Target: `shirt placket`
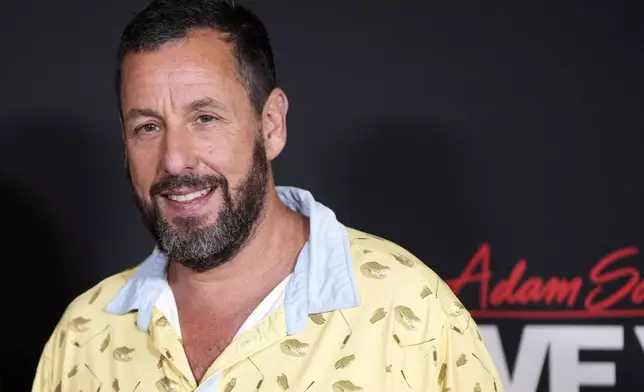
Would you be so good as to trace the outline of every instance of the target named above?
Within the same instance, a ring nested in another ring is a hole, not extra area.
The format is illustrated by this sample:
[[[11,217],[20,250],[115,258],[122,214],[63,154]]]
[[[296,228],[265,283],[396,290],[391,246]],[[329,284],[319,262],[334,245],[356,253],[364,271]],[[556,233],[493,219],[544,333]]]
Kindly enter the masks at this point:
[[[160,370],[161,377],[156,382],[157,389],[161,391],[176,391],[179,386],[185,390],[192,391],[196,389],[197,385],[189,365],[187,357],[185,353],[182,341],[174,327],[170,324],[165,316],[155,308],[152,313],[152,319],[149,328],[149,333],[153,344],[159,355],[159,360],[156,367]]]
[[[254,390],[259,390],[264,382],[265,377],[261,367],[251,358],[257,353],[281,341],[286,335],[286,322],[283,309],[279,309],[267,317],[254,327],[244,332],[234,339],[208,370],[204,378],[204,382],[219,375],[218,391],[225,391],[231,387],[231,383],[238,384],[242,383]],[[245,379],[241,380],[237,376],[243,372]]]

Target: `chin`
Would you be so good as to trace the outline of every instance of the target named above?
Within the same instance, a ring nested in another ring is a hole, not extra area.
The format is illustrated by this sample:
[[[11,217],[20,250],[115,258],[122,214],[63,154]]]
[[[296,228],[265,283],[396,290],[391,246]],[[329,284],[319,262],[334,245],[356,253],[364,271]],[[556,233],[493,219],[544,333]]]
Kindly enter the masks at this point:
[[[187,215],[175,215],[168,217],[164,216],[164,220],[166,220],[171,228],[182,229],[189,228],[198,229],[210,227],[216,223],[217,220],[209,219],[209,214],[190,215],[186,214]]]

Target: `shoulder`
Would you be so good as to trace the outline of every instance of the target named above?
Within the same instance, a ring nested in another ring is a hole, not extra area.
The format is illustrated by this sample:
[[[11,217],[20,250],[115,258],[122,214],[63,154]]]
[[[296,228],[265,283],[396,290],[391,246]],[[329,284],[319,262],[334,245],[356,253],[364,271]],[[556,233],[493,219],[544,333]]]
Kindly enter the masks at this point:
[[[83,292],[72,300],[68,305],[62,314],[49,338],[43,354],[47,357],[56,356],[57,349],[62,347],[64,341],[69,340],[74,345],[72,337],[78,334],[84,334],[93,331],[115,315],[108,313],[105,309],[107,305],[135,272],[139,268],[137,267],[109,276]]]
[[[408,250],[393,242],[352,228],[348,228],[351,253],[361,304],[370,307],[376,306],[376,302],[389,304],[399,323],[403,324],[418,323],[417,328],[405,328],[409,330],[423,330],[424,334],[434,334],[445,325],[460,331],[467,328],[471,320],[469,313],[444,280],[432,269]]]
[[[503,390],[498,373],[484,342],[477,324],[447,284],[438,274],[409,251],[391,241],[352,229],[348,229],[351,253],[360,299],[359,313],[371,315],[371,324],[380,322],[382,327],[386,327],[389,358],[394,367],[400,367],[403,378],[397,378],[401,389],[417,384],[420,390],[432,390],[437,386],[445,390],[461,391],[470,390]]]
[[[90,288],[86,290],[71,301],[65,310],[60,321],[62,323],[71,321],[73,319],[82,315],[90,315],[99,316],[105,313],[105,308],[118,292],[134,274],[139,267],[135,267],[107,277]]]
[[[72,363],[75,365],[97,349],[102,352],[110,345],[111,334],[108,330],[110,326],[114,327],[115,318],[120,317],[118,323],[122,324],[132,318],[131,325],[133,325],[133,315],[125,317],[110,313],[106,311],[107,305],[137,270],[137,267],[109,276],[83,292],[71,301],[65,309],[43,347],[33,383],[33,391],[52,391],[54,384],[59,386],[55,389],[60,391],[60,380],[63,375],[67,375]]]

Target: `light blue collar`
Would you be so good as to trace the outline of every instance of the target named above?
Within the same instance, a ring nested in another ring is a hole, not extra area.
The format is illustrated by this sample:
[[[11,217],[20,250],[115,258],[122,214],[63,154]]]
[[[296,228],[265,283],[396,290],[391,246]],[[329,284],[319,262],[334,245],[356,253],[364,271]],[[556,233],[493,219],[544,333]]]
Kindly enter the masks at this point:
[[[285,300],[286,328],[289,335],[299,333],[306,325],[308,315],[359,306],[359,301],[350,252],[348,233],[345,226],[338,222],[333,211],[315,200],[309,192],[298,188],[277,186],[276,190],[280,199],[288,208],[310,218],[310,236],[299,256],[292,275],[286,287]],[[148,329],[152,311],[160,295],[169,288],[166,275],[167,257],[155,247],[153,251],[141,265],[134,275],[130,278],[106,307],[106,311],[116,314],[124,314],[133,310],[138,310],[137,326],[143,331]]]

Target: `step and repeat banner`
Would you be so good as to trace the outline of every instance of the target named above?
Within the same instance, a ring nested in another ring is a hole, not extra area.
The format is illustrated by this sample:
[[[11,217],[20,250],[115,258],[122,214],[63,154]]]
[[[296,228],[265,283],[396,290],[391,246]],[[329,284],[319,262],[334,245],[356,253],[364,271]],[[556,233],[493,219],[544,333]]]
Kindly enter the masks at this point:
[[[474,294],[469,304],[471,313],[481,326],[481,331],[505,385],[509,391],[536,391],[541,383],[541,389],[553,392],[596,390],[597,386],[615,390],[639,390],[644,387],[639,368],[644,360],[644,320],[638,320],[644,318],[644,281],[640,277],[642,260],[638,246],[617,249],[593,263],[575,263],[580,274],[561,276],[556,267],[546,274],[535,274],[530,267],[534,262],[524,259],[514,261],[510,268],[499,268],[493,257],[492,246],[486,243],[481,246],[464,266],[462,272],[447,282],[457,295]],[[503,336],[504,327],[510,323],[521,324],[519,336]]]

